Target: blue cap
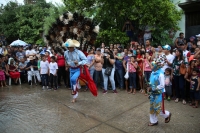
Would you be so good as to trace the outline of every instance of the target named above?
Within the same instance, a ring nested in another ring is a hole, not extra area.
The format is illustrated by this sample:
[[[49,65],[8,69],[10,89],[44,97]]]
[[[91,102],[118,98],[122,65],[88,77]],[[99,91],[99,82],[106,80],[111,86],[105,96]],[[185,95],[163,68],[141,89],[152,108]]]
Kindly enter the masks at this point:
[[[171,46],[167,45],[166,45],[162,47],[164,48],[162,49],[167,50],[171,50]]]

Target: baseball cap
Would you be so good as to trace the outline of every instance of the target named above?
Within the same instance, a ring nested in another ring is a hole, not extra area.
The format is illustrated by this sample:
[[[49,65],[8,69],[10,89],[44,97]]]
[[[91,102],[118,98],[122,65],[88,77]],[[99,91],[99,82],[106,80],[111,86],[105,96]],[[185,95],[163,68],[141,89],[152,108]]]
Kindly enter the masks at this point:
[[[163,48],[165,50],[171,50],[171,46],[167,45],[164,45]]]

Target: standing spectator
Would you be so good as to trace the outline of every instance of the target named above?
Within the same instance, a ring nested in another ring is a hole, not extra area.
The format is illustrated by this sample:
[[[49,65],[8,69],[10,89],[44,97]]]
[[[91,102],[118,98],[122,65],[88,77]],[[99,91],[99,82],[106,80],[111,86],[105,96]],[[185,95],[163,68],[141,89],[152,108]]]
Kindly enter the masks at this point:
[[[172,94],[172,89],[171,84],[172,86],[171,81],[171,69],[170,68],[166,68],[165,71],[165,87],[167,99],[168,101],[172,100],[170,98]]]
[[[105,44],[103,42],[101,45],[101,53],[104,53],[105,51]]]
[[[129,71],[127,70],[127,66],[130,61],[131,56],[133,56],[132,51],[133,50],[129,50],[127,53],[126,51],[123,59],[123,66],[125,70],[125,72]],[[125,82],[126,92],[128,92],[128,79],[125,79]]]
[[[48,88],[49,84],[48,86],[49,82],[48,78],[49,68],[49,63],[46,59],[45,56],[42,56],[42,61],[40,63],[40,71],[42,83],[43,88],[44,90],[46,85],[47,90]]]
[[[16,57],[19,62],[22,58],[26,57],[25,56],[25,52],[24,52],[22,47],[19,47],[19,49],[17,53],[16,52]]]
[[[166,68],[171,68],[172,66],[173,61],[175,57],[170,53],[171,47],[169,45],[165,45],[164,47],[163,45],[163,49],[166,59],[165,57],[165,62],[162,67],[162,69],[164,72]]]
[[[134,56],[131,56],[131,60],[132,61],[128,62],[128,70],[127,70],[129,73],[129,84],[130,92],[128,93],[132,93],[135,94],[136,92],[136,74],[137,64],[136,60]]]
[[[22,82],[25,82],[27,77],[26,76],[26,70],[25,70],[27,63],[25,60],[25,57],[24,57],[20,59],[19,67],[20,77]]]
[[[36,56],[37,53],[36,52],[32,47],[30,44],[27,51],[26,49],[26,53],[25,53],[28,60],[29,58],[27,57],[32,56]]]
[[[192,36],[189,38],[189,42],[187,44],[187,50],[190,51],[192,47],[195,43],[195,38],[196,37]]]
[[[3,56],[7,55],[8,53],[8,52],[5,46],[2,46],[2,50]]]
[[[56,62],[55,63],[55,58],[53,55],[51,58],[51,61],[49,65],[49,72],[51,87],[52,89],[57,90],[58,86],[57,85],[57,78],[58,66]]]
[[[1,41],[3,46],[7,45],[6,44],[6,38],[2,32],[1,37]]]
[[[181,47],[180,46],[180,44],[186,44],[186,41],[184,37],[184,33],[180,32],[182,33],[179,33],[179,37],[177,37],[174,43],[177,48]]]
[[[100,82],[100,84],[101,89],[104,89],[104,83],[102,71],[103,57],[101,53],[101,49],[99,48],[97,48],[96,53],[94,57],[93,63],[95,68],[94,75],[94,80],[96,84],[97,87],[98,83],[98,78]]]
[[[176,99],[175,101],[176,103],[179,102],[179,101],[182,96],[183,101],[181,102],[184,104],[186,104],[185,97],[184,83],[185,83],[184,75],[180,74],[180,69],[181,65],[185,65],[187,69],[187,64],[189,63],[185,61],[183,55],[183,51],[179,49],[177,51],[176,49],[176,54],[175,58],[173,62],[173,73],[172,77],[174,77],[176,92]]]
[[[115,70],[113,66],[114,64],[115,63],[113,54],[110,52],[108,48],[106,48],[105,51],[105,53],[103,58],[104,62],[102,71],[104,80],[104,88],[105,90],[103,92],[104,94],[107,93],[108,79],[109,77],[109,81],[110,80],[113,91],[113,93],[117,93],[115,86],[114,76],[114,72]],[[112,68],[111,73],[111,75],[109,76],[105,74],[105,70],[108,68]]]
[[[93,79],[95,77],[93,77],[95,69],[93,64],[94,56],[94,50],[92,49],[90,49],[87,57],[87,66],[88,66],[91,78]]]
[[[149,83],[150,76],[152,71],[151,65],[150,61],[151,63],[151,55],[150,57],[149,52],[146,52],[144,62],[144,68],[145,80]]]
[[[199,72],[198,68],[194,68],[193,70],[192,68],[192,75],[190,79],[187,79],[188,82],[190,82],[190,94],[192,101],[193,102],[189,105],[194,107],[192,108],[198,108],[198,103],[200,99],[200,93],[199,91],[200,87],[199,89],[200,85],[199,87],[200,82],[200,78],[198,76],[198,72]]]
[[[57,52],[56,56],[55,56],[58,67],[58,74],[57,72],[58,76],[58,86],[61,86],[61,77],[62,77],[66,88],[67,86],[67,74],[65,68],[65,61],[64,54],[60,48],[57,48]]]
[[[114,51],[114,47],[113,44],[110,44],[110,50],[113,51]]]
[[[137,53],[137,58],[138,66],[137,73],[139,78],[140,90],[141,88],[140,92],[143,93],[144,93],[143,86],[143,71],[144,65],[143,67],[144,56],[144,52],[140,50],[138,50]]]
[[[120,89],[122,90],[124,87],[124,77],[123,66],[123,62],[122,64],[123,57],[121,51],[122,53],[121,49],[117,50],[119,49],[114,49],[113,56],[114,54],[115,64],[115,72],[117,81]]]
[[[49,50],[48,49],[45,53],[46,59],[50,64],[51,61],[50,54],[51,54]]]

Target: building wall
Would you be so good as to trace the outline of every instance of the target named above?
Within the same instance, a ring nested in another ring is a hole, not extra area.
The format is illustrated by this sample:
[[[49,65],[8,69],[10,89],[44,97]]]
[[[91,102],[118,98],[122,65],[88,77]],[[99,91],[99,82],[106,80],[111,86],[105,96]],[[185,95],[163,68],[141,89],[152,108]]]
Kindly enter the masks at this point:
[[[186,33],[185,32],[185,14],[182,14],[182,18],[181,19],[178,23],[180,29],[181,30],[176,32],[174,40],[175,40],[176,37],[178,37],[180,32]],[[178,10],[182,10],[178,5],[178,3],[183,3],[187,1],[185,0],[172,0],[174,4],[175,4],[178,9]]]

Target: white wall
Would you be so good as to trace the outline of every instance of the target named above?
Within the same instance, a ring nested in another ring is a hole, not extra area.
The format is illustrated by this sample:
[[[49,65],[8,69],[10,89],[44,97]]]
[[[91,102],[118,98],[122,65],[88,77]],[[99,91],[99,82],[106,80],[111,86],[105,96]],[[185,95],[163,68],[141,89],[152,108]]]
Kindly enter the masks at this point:
[[[175,40],[176,37],[178,37],[180,32],[183,32],[185,35],[185,14],[183,14],[181,19],[178,23],[180,29],[181,30],[176,32],[174,40]],[[176,6],[178,10],[182,10],[178,5],[178,3],[183,3],[187,1],[185,0],[172,0],[173,2]]]

